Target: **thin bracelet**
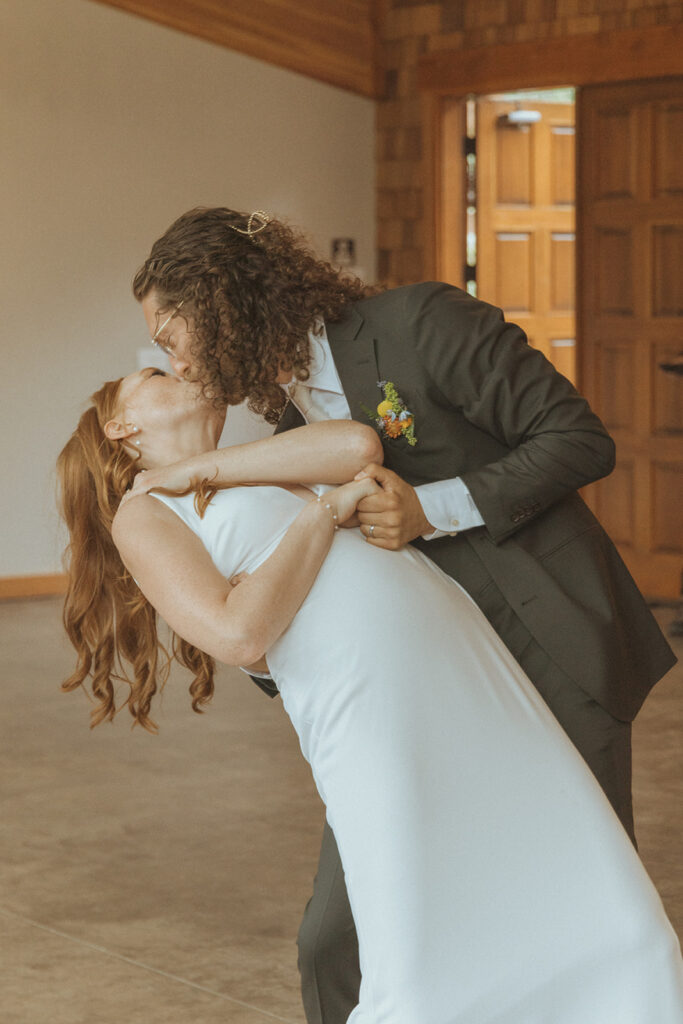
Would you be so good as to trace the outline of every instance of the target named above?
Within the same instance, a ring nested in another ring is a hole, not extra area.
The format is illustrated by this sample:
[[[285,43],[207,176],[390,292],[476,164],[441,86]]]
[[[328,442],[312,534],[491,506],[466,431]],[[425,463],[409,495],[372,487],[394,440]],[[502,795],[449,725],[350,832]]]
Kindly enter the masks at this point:
[[[330,511],[334,525],[334,531],[338,530],[339,528],[337,521],[337,515],[330,503],[325,502],[324,507]],[[317,503],[322,505],[323,503],[321,494],[316,499]]]

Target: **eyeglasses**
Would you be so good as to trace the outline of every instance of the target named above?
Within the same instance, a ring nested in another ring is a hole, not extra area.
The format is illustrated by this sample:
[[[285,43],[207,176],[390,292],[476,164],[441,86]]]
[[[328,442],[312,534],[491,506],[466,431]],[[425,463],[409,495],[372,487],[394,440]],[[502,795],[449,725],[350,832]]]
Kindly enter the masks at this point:
[[[159,336],[166,327],[178,313],[185,301],[181,300],[172,312],[157,329],[151,339],[151,343],[162,350],[167,355],[170,357],[174,357],[174,351],[165,344],[158,340]]]

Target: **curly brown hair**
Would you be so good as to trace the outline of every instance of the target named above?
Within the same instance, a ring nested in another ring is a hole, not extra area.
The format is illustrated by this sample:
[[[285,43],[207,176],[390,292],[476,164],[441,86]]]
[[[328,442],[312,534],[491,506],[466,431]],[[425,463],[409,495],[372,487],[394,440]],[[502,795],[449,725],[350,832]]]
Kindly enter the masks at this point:
[[[190,351],[207,395],[222,406],[247,400],[250,408],[271,423],[277,423],[287,400],[276,378],[281,368],[302,380],[307,379],[311,355],[307,335],[319,319],[330,322],[341,318],[347,306],[380,290],[345,274],[316,257],[304,237],[278,219],[270,219],[263,230],[246,234],[249,215],[224,208],[196,208],[180,216],[152,247],[151,254],[133,278],[133,294],[140,301],[153,291],[163,313],[183,304],[182,314],[194,336]]]
[[[116,414],[121,380],[105,383],[92,397],[92,405],[83,413],[76,429],[58,457],[59,507],[71,540],[64,557],[69,581],[63,612],[63,624],[79,658],[75,672],[61,685],[64,692],[78,689],[91,676],[93,694],[98,702],[91,715],[91,726],[113,719],[117,711],[114,683],[123,680],[131,689],[125,702],[135,722],[153,733],[157,728],[149,715],[152,698],[167,679],[172,657],[195,675],[190,687],[193,709],[199,712],[213,694],[214,661],[211,657],[173,633],[170,655],[158,638],[156,613],[124,565],[111,536],[112,521],[125,491],[130,487],[137,471],[136,461],[121,443],[106,438],[103,425]],[[196,490],[195,506],[201,516],[216,489],[203,482]],[[133,669],[130,676],[124,663]]]

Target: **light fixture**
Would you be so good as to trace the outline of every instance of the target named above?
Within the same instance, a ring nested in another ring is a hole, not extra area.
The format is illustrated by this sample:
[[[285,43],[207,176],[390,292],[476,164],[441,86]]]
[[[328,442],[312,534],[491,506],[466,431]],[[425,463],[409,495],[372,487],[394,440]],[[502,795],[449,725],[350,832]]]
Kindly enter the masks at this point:
[[[522,108],[520,103],[516,102],[515,109],[499,116],[498,121],[501,126],[524,127],[539,122],[542,118],[542,114],[539,110],[526,109]]]

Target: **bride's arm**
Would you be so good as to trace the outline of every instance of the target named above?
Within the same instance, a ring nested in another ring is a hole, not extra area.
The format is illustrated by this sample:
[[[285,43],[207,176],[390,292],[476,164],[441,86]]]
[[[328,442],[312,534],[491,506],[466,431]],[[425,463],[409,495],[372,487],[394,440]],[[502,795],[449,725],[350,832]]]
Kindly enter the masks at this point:
[[[313,583],[330,546],[334,532],[333,509],[337,510],[340,522],[349,517],[359,500],[377,487],[371,479],[347,484],[328,494],[322,502],[313,500],[304,505],[272,555],[257,569],[235,588],[220,574],[200,540],[171,509],[147,494],[125,503],[113,519],[112,536],[124,562],[149,601],[176,633],[208,654],[229,665],[250,665],[258,661],[290,624]]]
[[[129,497],[161,487],[180,492],[206,479],[220,487],[242,482],[274,483],[335,484],[350,480],[369,463],[384,461],[380,438],[372,427],[350,420],[330,420],[300,427],[263,439],[206,452],[169,466],[138,474]]]

